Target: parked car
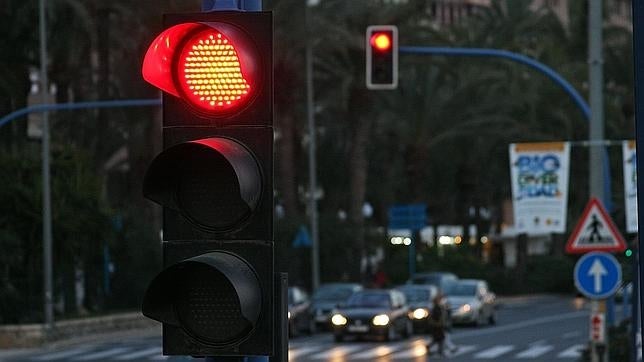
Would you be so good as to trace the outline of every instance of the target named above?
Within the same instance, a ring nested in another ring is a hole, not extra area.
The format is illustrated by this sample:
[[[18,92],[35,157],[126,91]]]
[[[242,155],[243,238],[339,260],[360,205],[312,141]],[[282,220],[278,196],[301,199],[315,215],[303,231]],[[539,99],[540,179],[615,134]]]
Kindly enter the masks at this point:
[[[299,287],[292,286],[288,288],[288,312],[289,336],[295,336],[304,333],[311,334],[315,332],[315,325],[310,310],[310,300],[307,293]]]
[[[437,287],[440,291],[444,291],[448,284],[457,280],[459,278],[454,274],[450,272],[428,272],[426,273],[417,273],[412,276],[407,282],[407,284],[424,284],[433,285]]]
[[[450,308],[452,321],[454,324],[461,323],[465,323],[477,325],[485,323],[496,324],[496,295],[490,291],[486,281],[477,279],[461,279],[448,285],[445,291]]]
[[[412,321],[414,333],[428,332],[431,327],[431,322],[430,318],[431,312],[434,306],[433,301],[438,293],[438,288],[433,285],[418,285],[408,284],[395,288],[404,294],[410,311],[410,317]]]
[[[329,283],[327,284],[323,284],[313,293],[310,310],[315,322],[316,328],[329,328],[330,324],[331,312],[339,305],[346,302],[353,293],[363,289],[362,285],[355,283]]]
[[[370,289],[354,293],[344,305],[334,311],[331,320],[335,342],[342,342],[346,336],[355,336],[359,337],[368,336],[382,337],[387,341],[392,340],[399,336],[403,338],[409,337],[412,332],[412,323],[409,317],[409,309],[403,293],[396,290]]]

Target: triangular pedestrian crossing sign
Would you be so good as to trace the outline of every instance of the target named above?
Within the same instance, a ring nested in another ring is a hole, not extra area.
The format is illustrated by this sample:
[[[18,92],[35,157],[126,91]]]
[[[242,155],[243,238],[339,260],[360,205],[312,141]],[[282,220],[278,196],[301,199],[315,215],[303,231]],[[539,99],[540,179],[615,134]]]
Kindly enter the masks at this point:
[[[591,198],[584,211],[579,221],[571,235],[566,245],[566,252],[571,254],[578,253],[584,253],[592,251],[597,251],[614,252],[626,250],[626,243],[613,221],[597,198]]]

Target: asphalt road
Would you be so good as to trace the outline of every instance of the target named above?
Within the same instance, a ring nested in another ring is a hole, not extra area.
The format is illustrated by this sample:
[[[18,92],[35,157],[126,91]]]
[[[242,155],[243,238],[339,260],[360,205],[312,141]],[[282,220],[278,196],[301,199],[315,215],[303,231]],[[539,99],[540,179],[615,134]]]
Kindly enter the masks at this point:
[[[349,341],[335,344],[331,335],[326,333],[292,339],[289,344],[289,358],[290,362],[323,361],[335,362],[360,361],[396,362],[441,360],[462,361],[495,360],[500,361],[576,361],[588,337],[588,308],[578,309],[574,307],[572,298],[552,296],[534,298],[513,299],[504,304],[497,312],[498,323],[494,326],[470,327],[455,327],[450,336],[457,349],[443,358],[434,353],[428,356],[426,351],[427,336],[417,335],[408,339],[390,342],[368,341]],[[55,348],[32,350],[10,357],[0,355],[1,362],[43,362],[92,361],[96,362],[165,360],[173,362],[195,360],[188,357],[169,357],[161,355],[160,339],[159,335],[153,335],[89,342]]]

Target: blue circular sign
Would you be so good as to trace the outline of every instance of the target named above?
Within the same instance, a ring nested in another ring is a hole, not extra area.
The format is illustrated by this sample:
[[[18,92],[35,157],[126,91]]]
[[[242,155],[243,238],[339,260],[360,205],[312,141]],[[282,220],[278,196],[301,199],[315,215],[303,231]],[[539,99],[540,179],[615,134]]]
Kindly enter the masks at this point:
[[[575,285],[580,292],[586,296],[593,299],[600,299],[605,298],[613,294],[617,289],[621,282],[621,266],[613,255],[603,252],[590,252],[581,257],[575,265],[574,274],[574,279]]]

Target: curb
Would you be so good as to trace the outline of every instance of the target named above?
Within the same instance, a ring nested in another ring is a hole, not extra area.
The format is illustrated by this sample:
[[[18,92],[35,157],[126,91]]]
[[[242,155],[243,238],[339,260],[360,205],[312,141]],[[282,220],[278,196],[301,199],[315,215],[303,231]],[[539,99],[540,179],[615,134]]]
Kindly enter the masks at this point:
[[[52,346],[69,341],[75,341],[95,338],[99,336],[106,336],[113,332],[118,332],[122,335],[123,331],[134,330],[146,330],[158,327],[157,323],[144,317],[139,312],[134,313],[124,313],[98,317],[64,320],[56,323],[53,330],[48,330],[44,324],[12,325],[0,326],[0,356],[4,354],[3,350],[28,350],[39,347]]]

